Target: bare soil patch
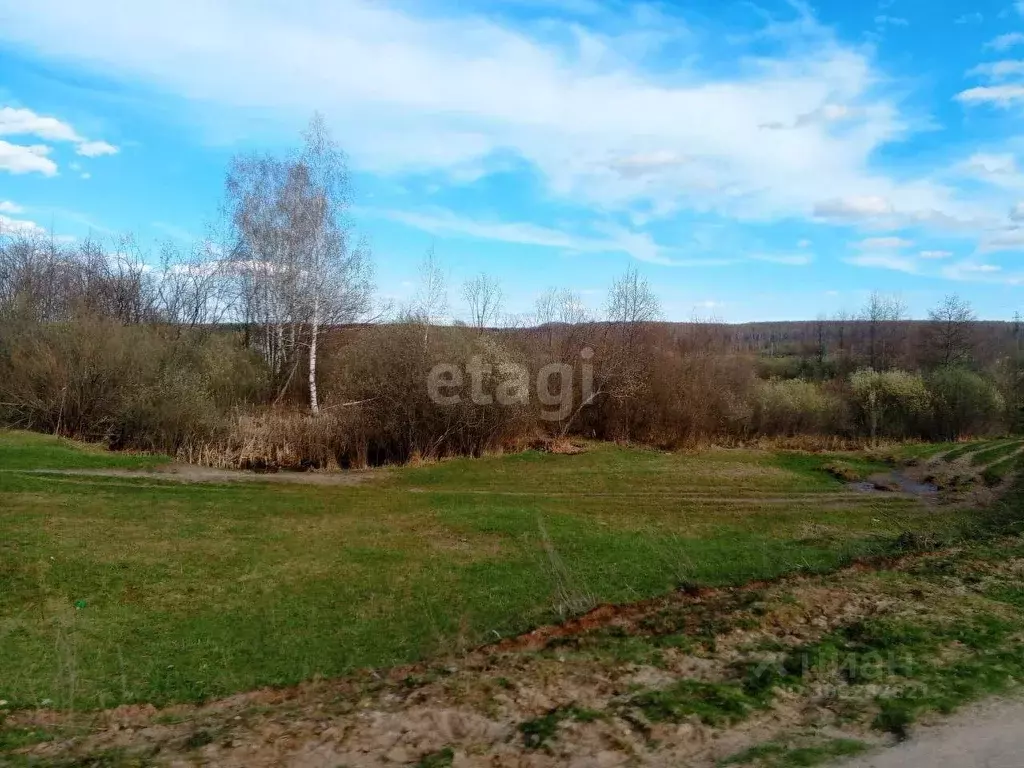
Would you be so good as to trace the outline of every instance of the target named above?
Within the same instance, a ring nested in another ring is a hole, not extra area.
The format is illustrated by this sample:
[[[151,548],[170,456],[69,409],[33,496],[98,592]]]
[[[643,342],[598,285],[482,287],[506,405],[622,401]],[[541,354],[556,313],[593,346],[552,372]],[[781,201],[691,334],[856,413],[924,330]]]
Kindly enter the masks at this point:
[[[174,463],[151,469],[126,469],[120,468],[16,470],[25,473],[32,474],[160,480],[194,484],[203,483],[211,484],[260,482],[308,485],[344,486],[360,485],[368,480],[380,470],[360,470],[329,472],[295,472],[287,471],[262,473],[242,470],[222,469],[189,464]]]

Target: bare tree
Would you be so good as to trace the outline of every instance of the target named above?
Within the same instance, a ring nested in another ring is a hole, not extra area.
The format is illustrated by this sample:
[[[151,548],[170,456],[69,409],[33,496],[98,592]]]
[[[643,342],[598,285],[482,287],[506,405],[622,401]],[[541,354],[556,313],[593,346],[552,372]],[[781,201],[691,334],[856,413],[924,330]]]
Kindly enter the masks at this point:
[[[642,329],[642,325],[657,320],[661,315],[660,303],[646,279],[641,276],[636,268],[630,266],[624,275],[616,280],[610,289],[607,304],[607,315],[610,322],[617,330],[628,351],[632,349]]]
[[[548,350],[557,359],[565,362],[569,348],[573,348],[583,326],[593,320],[579,293],[567,289],[549,288],[537,298],[535,303],[534,322],[538,332],[546,339]]]
[[[868,325],[869,367],[875,370],[884,370],[888,367],[894,351],[896,336],[899,332],[899,322],[905,317],[906,307],[900,297],[883,295],[876,291],[872,293],[861,314],[861,320]]]
[[[436,255],[434,247],[431,245],[419,267],[419,282],[411,310],[412,316],[424,326],[424,344],[428,343],[430,327],[444,316],[448,307],[448,297],[446,280],[444,271]]]
[[[463,296],[468,306],[471,325],[481,333],[487,328],[496,324],[500,316],[503,302],[503,294],[498,280],[483,273],[465,282],[463,288]]]
[[[960,365],[966,363],[971,359],[975,345],[974,324],[977,318],[969,302],[954,294],[946,296],[942,302],[929,311],[929,319],[924,331],[922,357],[933,365],[942,366]]]
[[[369,310],[372,291],[369,249],[365,241],[353,244],[348,212],[350,204],[350,185],[345,155],[332,140],[322,116],[315,114],[304,135],[305,143],[302,152],[282,159],[269,156],[236,157],[226,181],[227,209],[237,237],[232,259],[233,270],[238,276],[245,323],[255,330],[259,348],[285,391],[299,364],[302,349],[306,349],[310,409],[318,413],[317,366],[321,331],[326,325],[353,322]]]

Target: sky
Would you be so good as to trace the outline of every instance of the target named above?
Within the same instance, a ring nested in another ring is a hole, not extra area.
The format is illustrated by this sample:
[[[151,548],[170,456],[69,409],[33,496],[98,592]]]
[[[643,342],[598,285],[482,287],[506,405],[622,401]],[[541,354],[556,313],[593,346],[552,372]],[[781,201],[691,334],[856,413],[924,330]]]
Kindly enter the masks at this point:
[[[951,292],[970,300],[982,318],[1009,319],[1024,306],[1024,0],[965,0],[681,0],[651,3],[604,0],[150,0],[36,0],[0,3],[0,230],[105,239],[130,231],[145,249],[200,240],[217,214],[227,164],[236,153],[292,149],[313,112],[320,111],[350,160],[354,195],[352,220],[373,247],[379,295],[399,306],[413,297],[418,265],[431,246],[447,273],[452,317],[464,316],[459,286],[481,271],[500,279],[508,313],[526,313],[549,286],[575,290],[597,312],[614,277],[635,266],[657,291],[666,319],[787,320],[857,311],[873,289],[898,295],[917,318]]]

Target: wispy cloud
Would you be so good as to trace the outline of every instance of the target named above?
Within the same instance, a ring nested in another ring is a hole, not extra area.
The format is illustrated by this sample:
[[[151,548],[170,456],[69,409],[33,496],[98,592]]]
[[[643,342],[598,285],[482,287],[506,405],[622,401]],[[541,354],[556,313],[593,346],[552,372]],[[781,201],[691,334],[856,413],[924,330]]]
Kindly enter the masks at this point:
[[[846,258],[846,263],[856,266],[870,268],[877,268],[913,274],[917,274],[919,270],[917,262],[911,258],[892,253],[862,253]]]
[[[976,104],[989,103],[1004,107],[1024,99],[1024,86],[1020,85],[1008,84],[1009,85],[983,86],[967,89],[957,94],[955,98],[963,104]]]
[[[524,222],[510,222],[480,221],[458,215],[450,211],[438,209],[422,212],[369,209],[361,209],[361,215],[391,220],[434,235],[443,235],[495,241],[562,250],[571,253],[625,253],[640,261],[669,266],[723,266],[734,262],[726,259],[676,259],[669,256],[670,250],[656,243],[649,234],[635,232],[616,226],[609,226],[598,236],[577,234]]]
[[[1024,44],[1024,33],[1016,32],[1003,34],[986,43],[986,47],[1000,51],[1008,49],[1019,45]]]
[[[913,246],[913,241],[898,237],[879,237],[864,239],[857,244],[858,247],[864,250],[903,249]]]
[[[1014,77],[1024,74],[1024,60],[1016,59],[1011,60],[1003,60],[992,62],[988,62],[977,65],[966,73],[970,76],[975,76],[988,78],[994,80],[999,80],[1007,78]]]

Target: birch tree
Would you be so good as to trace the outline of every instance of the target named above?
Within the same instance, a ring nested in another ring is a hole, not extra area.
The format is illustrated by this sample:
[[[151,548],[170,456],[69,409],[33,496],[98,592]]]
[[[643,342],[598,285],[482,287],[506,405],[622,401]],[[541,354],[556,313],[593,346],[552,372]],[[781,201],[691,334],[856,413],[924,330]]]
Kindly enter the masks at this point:
[[[310,409],[315,415],[320,409],[317,382],[317,365],[323,329],[355,321],[368,312],[372,294],[369,248],[365,241],[355,241],[349,211],[351,201],[349,177],[345,155],[333,140],[321,115],[314,115],[305,133],[302,151],[282,158],[266,155],[237,158],[232,164],[226,184],[228,214],[234,227],[236,243],[232,260],[238,278],[243,316],[256,344],[281,385],[279,399],[288,388],[305,354]]]

